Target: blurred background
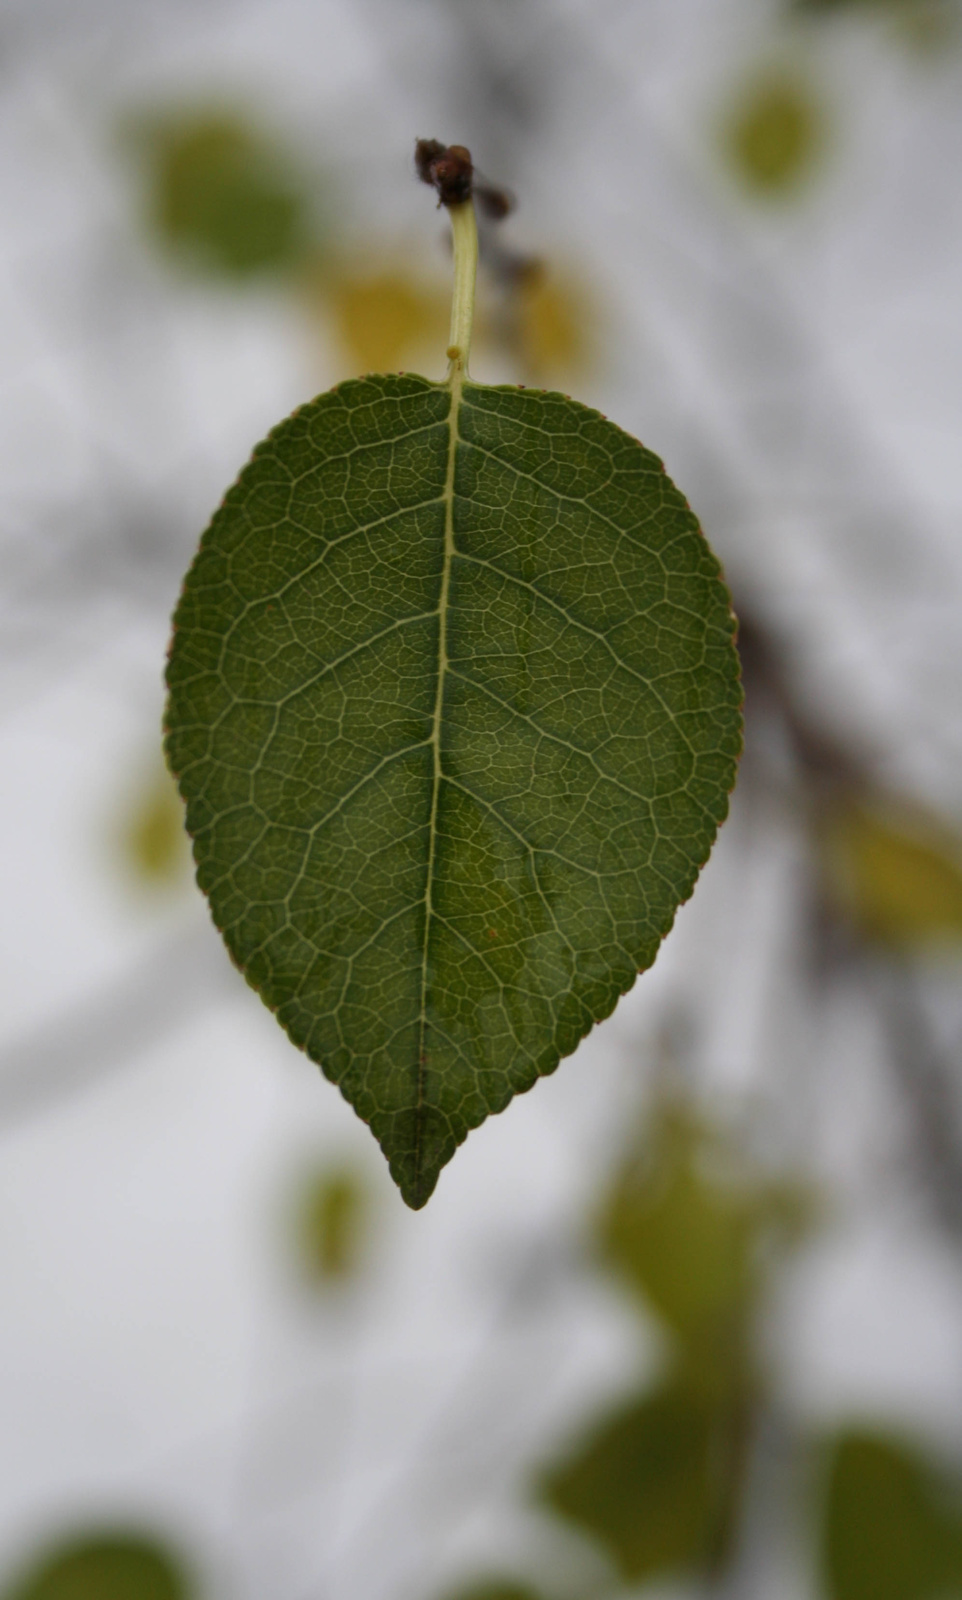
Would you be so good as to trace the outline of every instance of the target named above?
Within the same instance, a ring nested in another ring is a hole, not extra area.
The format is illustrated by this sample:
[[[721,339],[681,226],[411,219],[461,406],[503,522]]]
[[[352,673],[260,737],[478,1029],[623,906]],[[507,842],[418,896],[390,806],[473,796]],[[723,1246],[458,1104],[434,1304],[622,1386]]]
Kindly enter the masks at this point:
[[[0,17],[0,771],[4,1001],[0,1026],[0,1596],[18,1600],[594,1600],[631,1595],[786,1600],[920,1600],[962,1593],[962,11],[953,0],[50,0],[1,0]],[[257,439],[295,405],[348,375],[401,368],[443,376],[449,295],[446,223],[412,173],[415,136],[467,143],[486,177],[517,195],[517,212],[484,230],[475,377],[558,387],[601,409],[665,458],[724,562],[740,618],[749,732],[730,822],[653,970],[553,1076],[470,1136],[424,1213],[404,1210],[369,1133],[233,972],[192,882],[178,803],[160,760],[161,680],[171,609],[200,532]]]

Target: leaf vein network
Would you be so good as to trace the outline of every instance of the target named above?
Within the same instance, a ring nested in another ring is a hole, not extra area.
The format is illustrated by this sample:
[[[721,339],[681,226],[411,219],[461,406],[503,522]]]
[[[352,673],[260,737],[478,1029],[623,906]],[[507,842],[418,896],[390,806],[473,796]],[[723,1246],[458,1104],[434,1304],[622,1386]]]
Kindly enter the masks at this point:
[[[562,616],[568,625],[588,635],[603,647],[612,660],[615,666],[640,683],[653,697],[674,725],[680,737],[694,758],[695,754],[693,745],[679,722],[676,714],[655,687],[657,679],[642,673],[621,658],[608,638],[537,586],[519,575],[507,571],[496,563],[473,554],[467,555],[459,551],[458,558],[492,571],[498,576],[524,589]]]

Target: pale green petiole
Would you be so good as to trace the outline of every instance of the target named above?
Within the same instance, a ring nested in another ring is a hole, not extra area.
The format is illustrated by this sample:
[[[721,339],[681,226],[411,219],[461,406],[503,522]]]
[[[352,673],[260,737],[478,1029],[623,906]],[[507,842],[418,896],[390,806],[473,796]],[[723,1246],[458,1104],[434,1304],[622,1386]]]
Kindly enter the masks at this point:
[[[469,199],[449,208],[453,240],[454,266],[454,280],[449,345],[447,352],[449,363],[448,379],[453,379],[456,374],[467,378],[475,299],[478,252],[477,229],[473,201]]]

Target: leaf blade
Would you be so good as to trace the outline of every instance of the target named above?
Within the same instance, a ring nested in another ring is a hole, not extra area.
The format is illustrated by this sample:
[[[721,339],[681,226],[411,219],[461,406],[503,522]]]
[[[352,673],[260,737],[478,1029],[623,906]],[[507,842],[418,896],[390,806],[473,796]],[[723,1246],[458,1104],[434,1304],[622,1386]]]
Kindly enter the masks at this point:
[[[186,801],[200,880],[233,956],[283,1025],[370,1123],[408,1204],[421,1206],[465,1133],[557,1064],[651,962],[724,817],[740,742],[740,691],[727,594],[694,517],[654,455],[595,413],[559,396],[395,376],[350,381],[301,409],[259,447],[206,533],[177,610],[169,670],[168,755]]]

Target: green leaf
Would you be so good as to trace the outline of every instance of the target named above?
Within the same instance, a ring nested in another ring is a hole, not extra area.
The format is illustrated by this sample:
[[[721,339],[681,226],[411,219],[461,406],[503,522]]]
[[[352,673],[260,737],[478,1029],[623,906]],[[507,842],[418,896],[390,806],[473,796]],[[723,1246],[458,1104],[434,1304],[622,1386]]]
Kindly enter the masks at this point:
[[[657,1392],[632,1402],[602,1424],[568,1461],[548,1474],[543,1485],[544,1498],[559,1512],[603,1544],[623,1579],[633,1585],[673,1571],[708,1571],[726,1551],[739,1498],[744,1455],[739,1446],[737,1408],[717,1406],[703,1394],[683,1384],[670,1383]]]
[[[904,1441],[875,1432],[851,1431],[837,1440],[830,1469],[824,1529],[823,1562],[829,1595],[835,1600],[928,1600],[962,1594],[962,1499],[960,1487]]]
[[[154,229],[167,248],[200,272],[238,280],[289,268],[300,261],[311,235],[309,208],[304,181],[294,161],[270,136],[240,112],[201,107],[140,124],[138,131],[146,148],[149,183],[149,209]]]
[[[373,1129],[408,1205],[421,1207],[465,1134],[558,1064],[652,962],[681,902],[688,897],[726,811],[740,744],[740,688],[728,596],[695,518],[653,454],[598,414],[559,395],[383,375],[344,384],[299,410],[260,445],[205,534],[178,606],[168,674],[167,754],[186,803],[200,882],[232,955],[296,1044],[316,1060]]]
[[[3,1600],[189,1600],[194,1591],[175,1557],[151,1538],[124,1532],[78,1537],[46,1551],[12,1589],[4,1591]]]

